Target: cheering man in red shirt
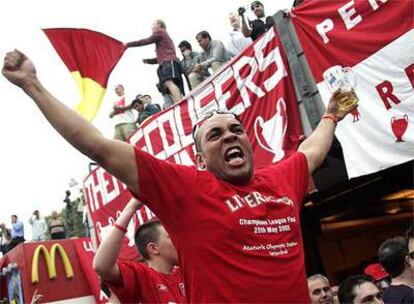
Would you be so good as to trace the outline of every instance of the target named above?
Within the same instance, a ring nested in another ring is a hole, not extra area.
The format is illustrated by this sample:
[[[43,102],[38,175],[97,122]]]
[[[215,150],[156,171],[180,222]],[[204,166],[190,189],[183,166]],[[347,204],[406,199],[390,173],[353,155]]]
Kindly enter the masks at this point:
[[[105,138],[94,126],[54,98],[41,84],[36,75],[34,66],[25,55],[16,50],[7,54],[4,63],[3,74],[10,81],[23,89],[34,101],[52,125],[67,141],[126,184],[134,195],[146,204],[159,217],[177,249],[186,289],[186,297],[189,302],[255,302],[305,303],[310,301],[305,273],[303,247],[299,219],[301,203],[307,189],[309,175],[322,163],[330,148],[336,125],[348,112],[339,111],[335,97],[329,101],[326,112],[317,128],[300,146],[297,152],[284,161],[254,171],[251,145],[242,124],[233,113],[213,112],[197,124],[194,130],[197,152],[196,156],[197,168],[174,164],[158,159],[126,143]]]
[[[155,221],[149,222],[139,227],[135,235],[135,243],[141,255],[147,262],[147,264],[123,260],[117,260],[127,226],[135,213],[142,205],[135,199],[131,199],[113,226],[107,237],[103,240],[98,249],[95,256],[93,265],[96,272],[108,285],[122,303],[185,303],[184,289],[179,268],[175,267],[178,263],[177,254],[176,250],[168,234],[159,221]]]

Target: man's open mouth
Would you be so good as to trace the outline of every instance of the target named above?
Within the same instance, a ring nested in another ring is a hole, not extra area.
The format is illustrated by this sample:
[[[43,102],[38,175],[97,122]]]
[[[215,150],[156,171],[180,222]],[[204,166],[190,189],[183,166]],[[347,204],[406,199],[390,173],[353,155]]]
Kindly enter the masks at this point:
[[[225,153],[224,158],[225,156],[225,161],[231,164],[237,165],[240,162],[244,160],[244,154],[240,147],[231,147],[226,150]]]

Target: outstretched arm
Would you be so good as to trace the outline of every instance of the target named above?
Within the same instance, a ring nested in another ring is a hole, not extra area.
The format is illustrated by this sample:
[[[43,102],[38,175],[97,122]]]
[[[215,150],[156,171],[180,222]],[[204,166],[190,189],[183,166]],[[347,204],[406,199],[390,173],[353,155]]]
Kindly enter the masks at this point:
[[[299,146],[298,151],[304,153],[307,159],[309,175],[311,174],[322,164],[330,149],[334,136],[335,129],[338,122],[342,120],[352,109],[346,112],[340,111],[335,97],[340,91],[336,91],[331,98],[328,104],[326,111],[317,127],[309,137]]]
[[[112,226],[110,231],[106,238],[101,243],[96,252],[93,262],[93,267],[97,274],[106,281],[113,284],[120,283],[121,276],[117,260],[125,233],[115,226]],[[126,229],[134,214],[142,205],[139,201],[134,198],[132,198],[128,203],[120,215],[116,222],[117,225]]]
[[[125,46],[128,48],[133,47],[137,47],[155,43],[159,42],[161,40],[161,36],[156,32],[155,31],[152,35],[147,38],[146,38],[139,40],[126,43]]]
[[[110,140],[104,137],[98,129],[75,112],[67,107],[59,101],[46,90],[37,78],[35,67],[26,55],[17,50],[15,50],[6,54],[2,73],[9,81],[24,90],[27,95],[32,98],[45,117],[56,130],[73,146],[78,150],[96,162],[127,185],[131,190],[138,194],[138,178],[133,147],[121,141]]]
[[[248,26],[244,15],[242,15],[241,18],[242,22],[241,26],[241,30],[245,38],[246,36],[246,38],[250,37],[252,31],[251,30]]]

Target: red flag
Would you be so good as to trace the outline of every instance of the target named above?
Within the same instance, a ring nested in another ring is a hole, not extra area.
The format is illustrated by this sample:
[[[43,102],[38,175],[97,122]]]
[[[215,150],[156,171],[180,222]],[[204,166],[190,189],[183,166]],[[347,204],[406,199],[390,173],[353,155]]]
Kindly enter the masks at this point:
[[[108,80],[110,74],[122,55],[126,48],[121,42],[115,39],[101,33],[86,29],[64,28],[55,28],[53,29],[45,29],[43,30],[56,50],[60,57],[72,74],[77,84],[81,94],[81,100],[76,107],[76,111],[85,118],[90,121],[94,118],[99,108],[105,94]]]

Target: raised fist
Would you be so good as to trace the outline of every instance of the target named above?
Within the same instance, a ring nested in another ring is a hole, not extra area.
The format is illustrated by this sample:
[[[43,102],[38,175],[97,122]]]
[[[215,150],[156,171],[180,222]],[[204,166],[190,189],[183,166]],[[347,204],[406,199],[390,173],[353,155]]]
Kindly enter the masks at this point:
[[[11,82],[19,87],[23,87],[29,84],[36,79],[36,71],[34,66],[32,62],[28,58],[28,57],[21,52],[16,49],[15,50],[7,53],[4,59],[4,62],[2,70],[2,74]]]

